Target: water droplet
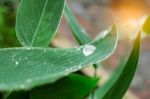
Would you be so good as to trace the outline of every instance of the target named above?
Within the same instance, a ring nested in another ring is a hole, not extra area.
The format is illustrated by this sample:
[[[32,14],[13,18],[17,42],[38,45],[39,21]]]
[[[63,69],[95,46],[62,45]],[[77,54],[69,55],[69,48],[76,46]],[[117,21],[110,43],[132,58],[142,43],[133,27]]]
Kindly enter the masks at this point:
[[[25,57],[26,61],[28,58],[29,57]]]
[[[96,47],[92,45],[85,45],[83,48],[83,53],[85,56],[89,56],[89,55],[93,54],[96,49]]]
[[[44,62],[44,66],[45,65],[48,63]]]
[[[69,69],[64,70],[67,72],[68,72],[71,70]]]
[[[31,81],[33,80],[29,79],[25,82],[30,83],[31,83]]]
[[[63,75],[66,76],[70,74],[67,72]]]
[[[22,89],[25,89],[25,85],[20,85],[21,90]]]
[[[100,33],[100,37],[103,38],[107,35],[109,31],[107,30],[105,30]]]
[[[27,50],[30,50],[32,48],[28,47],[27,46]]]
[[[47,52],[46,48],[45,50],[44,48],[44,52]]]
[[[84,33],[86,31],[84,29],[80,29],[82,30],[80,31]]]
[[[81,50],[81,48],[77,48],[77,50]]]
[[[20,63],[17,61],[14,63],[17,65]]]
[[[80,66],[76,69],[80,69],[79,70],[83,67]]]

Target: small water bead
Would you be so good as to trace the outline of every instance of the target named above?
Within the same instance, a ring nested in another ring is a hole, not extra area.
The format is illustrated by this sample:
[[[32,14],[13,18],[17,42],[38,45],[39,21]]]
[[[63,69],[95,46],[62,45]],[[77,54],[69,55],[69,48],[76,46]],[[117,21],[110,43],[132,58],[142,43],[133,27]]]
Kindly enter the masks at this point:
[[[44,66],[45,65],[48,63],[44,62]]]
[[[70,74],[67,72],[63,75],[66,76]]]
[[[17,65],[20,63],[17,61],[14,63]]]
[[[47,52],[47,49],[44,49],[44,52]]]
[[[83,48],[83,52],[84,56],[88,56],[92,54],[93,54],[96,49],[96,47],[92,45],[85,45]]]
[[[77,48],[77,50],[81,50],[81,48]]]
[[[21,90],[22,89],[25,89],[25,85],[20,85]]]
[[[27,50],[31,50],[31,48],[29,47],[27,47]]]
[[[83,68],[80,66],[76,69],[80,69],[79,70]]]
[[[28,80],[25,82],[30,83],[33,81],[31,79],[26,79]]]
[[[69,69],[64,70],[67,72],[68,72],[71,70]]]
[[[107,30],[105,30],[100,33],[100,37],[103,38],[107,35],[109,31]]]
[[[84,33],[86,31],[84,29],[80,29],[82,30],[80,31]]]

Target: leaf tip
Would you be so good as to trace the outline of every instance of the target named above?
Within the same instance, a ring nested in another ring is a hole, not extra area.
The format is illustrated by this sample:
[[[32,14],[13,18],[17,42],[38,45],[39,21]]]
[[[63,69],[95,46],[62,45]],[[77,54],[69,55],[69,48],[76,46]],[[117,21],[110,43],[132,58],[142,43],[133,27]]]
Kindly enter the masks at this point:
[[[144,16],[141,21],[141,30],[146,34],[150,35],[150,15],[146,15],[148,16]]]

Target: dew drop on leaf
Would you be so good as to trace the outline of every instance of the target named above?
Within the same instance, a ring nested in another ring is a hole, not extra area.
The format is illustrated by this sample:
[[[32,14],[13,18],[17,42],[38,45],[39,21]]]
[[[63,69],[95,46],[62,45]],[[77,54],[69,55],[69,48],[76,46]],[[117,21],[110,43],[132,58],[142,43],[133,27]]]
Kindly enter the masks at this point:
[[[14,63],[17,65],[20,63],[17,61]]]
[[[45,62],[42,64],[46,65],[48,63]]]
[[[27,47],[27,50],[30,50],[32,48]]]
[[[89,56],[89,55],[93,54],[96,49],[96,47],[92,45],[85,45],[83,48],[83,53],[85,56]]]
[[[81,50],[81,48],[77,48],[77,50]]]
[[[45,54],[47,51],[47,49],[42,50],[44,51]]]
[[[110,32],[107,30],[103,30],[105,31],[102,31],[98,37],[99,38],[103,38]]]
[[[28,58],[29,57],[25,57],[26,61]]]
[[[25,85],[20,85],[20,88],[23,89],[25,88]]]
[[[31,79],[26,79],[28,80],[25,82],[30,83],[33,81]]]

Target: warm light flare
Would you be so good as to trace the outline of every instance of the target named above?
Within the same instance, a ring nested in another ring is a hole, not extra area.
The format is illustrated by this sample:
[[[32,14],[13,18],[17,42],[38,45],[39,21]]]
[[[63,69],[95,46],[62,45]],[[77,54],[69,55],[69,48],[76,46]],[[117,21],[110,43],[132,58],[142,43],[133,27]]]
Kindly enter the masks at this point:
[[[115,20],[118,26],[121,39],[122,38],[126,38],[126,37],[131,39],[135,38],[137,34],[140,29],[141,23],[141,19],[143,19],[142,17],[146,14],[145,7],[143,4],[138,3],[132,4],[133,3],[128,4],[124,4],[125,3],[121,4],[118,4],[117,8],[116,9],[116,13],[115,13],[117,17],[116,20]]]

